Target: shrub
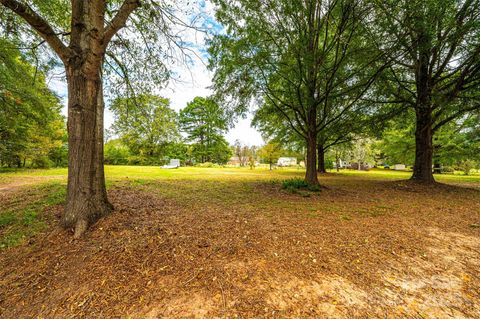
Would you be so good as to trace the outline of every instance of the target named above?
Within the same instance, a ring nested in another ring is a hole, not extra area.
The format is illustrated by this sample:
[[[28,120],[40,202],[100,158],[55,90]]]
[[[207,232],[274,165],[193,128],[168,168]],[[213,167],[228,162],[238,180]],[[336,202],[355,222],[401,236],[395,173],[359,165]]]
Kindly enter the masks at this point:
[[[32,166],[35,168],[49,168],[52,166],[52,162],[50,160],[47,156],[37,156],[39,157],[34,157],[32,160]]]
[[[282,183],[282,188],[291,191],[295,191],[301,189],[306,189],[312,191],[319,191],[320,187],[317,185],[310,185],[300,178],[292,178],[294,179],[284,180]]]
[[[287,189],[291,188],[295,189],[306,188],[308,187],[308,185],[303,179],[297,178],[292,178],[294,179],[284,180],[282,183],[282,188]]]
[[[459,168],[463,171],[465,175],[469,175],[471,172],[471,170],[475,168],[476,164],[473,160],[464,160],[459,164]]]
[[[454,173],[455,171],[455,169],[451,166],[443,166],[441,170],[442,173]]]

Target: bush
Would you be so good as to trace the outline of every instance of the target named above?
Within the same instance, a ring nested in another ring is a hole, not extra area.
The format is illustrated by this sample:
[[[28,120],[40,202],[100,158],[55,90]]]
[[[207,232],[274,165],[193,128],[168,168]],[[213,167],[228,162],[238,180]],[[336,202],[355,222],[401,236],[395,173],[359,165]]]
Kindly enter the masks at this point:
[[[455,169],[451,166],[443,166],[441,170],[442,173],[454,173],[455,171]]]
[[[476,163],[472,160],[463,160],[459,165],[460,170],[462,170],[463,171],[465,175],[469,175],[474,167],[475,169]]]
[[[301,189],[306,189],[312,191],[319,191],[321,188],[317,185],[310,185],[300,178],[292,178],[294,179],[284,180],[282,183],[282,188],[291,191],[295,191]]]
[[[293,188],[295,189],[306,188],[308,187],[308,185],[303,179],[297,178],[293,178],[295,179],[284,180],[282,183],[282,188],[286,189]]]
[[[328,161],[325,161],[325,168],[328,169],[334,169],[334,161],[330,160],[326,160]]]
[[[49,168],[52,166],[52,162],[50,160],[47,156],[39,156],[32,159],[32,166],[35,168]]]

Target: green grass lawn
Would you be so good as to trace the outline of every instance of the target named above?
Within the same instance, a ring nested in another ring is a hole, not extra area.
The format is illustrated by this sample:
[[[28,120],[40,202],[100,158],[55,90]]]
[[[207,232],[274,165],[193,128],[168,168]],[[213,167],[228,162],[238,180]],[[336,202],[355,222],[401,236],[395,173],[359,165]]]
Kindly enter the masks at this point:
[[[108,188],[121,184],[131,187],[144,187],[149,191],[153,191],[167,198],[178,199],[184,202],[201,202],[205,204],[214,203],[226,207],[240,203],[246,207],[253,204],[267,209],[276,206],[289,208],[289,202],[277,203],[273,201],[265,202],[265,198],[258,196],[254,189],[256,184],[266,182],[279,185],[282,180],[303,177],[305,170],[294,168],[283,168],[270,171],[266,168],[210,168],[184,167],[177,169],[164,169],[154,166],[105,166],[107,184]],[[67,168],[56,168],[54,169],[31,169],[9,170],[0,173],[0,195],[4,192],[6,197],[0,207],[0,248],[19,244],[47,227],[47,218],[44,212],[51,206],[64,203]],[[338,173],[332,170],[329,175],[319,177],[321,184],[328,182],[329,185],[344,185],[350,181],[369,180],[406,180],[411,176],[411,172],[378,169],[367,171],[343,170]],[[436,181],[455,184],[480,185],[480,176],[448,175],[436,175]]]
[[[204,179],[230,178],[251,179],[285,178],[294,177],[302,177],[304,173],[304,169],[292,168],[281,168],[271,171],[264,167],[258,167],[252,170],[248,168],[211,168],[189,167],[182,167],[178,169],[163,169],[157,166],[117,166],[105,165],[106,180],[115,181],[125,179]],[[64,168],[53,168],[51,169],[36,169],[0,170],[0,183],[5,183],[13,178],[48,177],[61,179],[66,177],[68,169]],[[345,170],[341,170],[338,174],[349,176],[355,176],[360,178],[377,179],[407,179],[411,177],[411,172],[379,169],[373,169],[369,171]],[[443,174],[434,176],[438,182],[454,182],[458,183],[469,182],[480,182],[480,175]],[[330,170],[331,173],[337,174],[336,170]]]

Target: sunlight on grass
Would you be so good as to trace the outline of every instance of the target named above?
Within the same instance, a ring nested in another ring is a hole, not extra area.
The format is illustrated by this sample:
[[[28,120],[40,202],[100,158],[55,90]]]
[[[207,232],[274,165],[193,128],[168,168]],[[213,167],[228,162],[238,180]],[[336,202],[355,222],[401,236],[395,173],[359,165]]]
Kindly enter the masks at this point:
[[[106,180],[116,181],[124,179],[143,179],[147,180],[156,179],[183,179],[187,180],[198,179],[241,179],[252,180],[256,179],[263,180],[275,179],[300,178],[304,176],[304,169],[294,168],[282,168],[271,171],[267,168],[261,167],[252,170],[249,168],[212,168],[190,167],[183,167],[176,169],[163,169],[157,166],[117,166],[105,165]],[[56,168],[52,169],[28,169],[0,171],[0,183],[6,183],[13,178],[22,178],[45,177],[60,179],[65,179],[68,171],[67,168]],[[369,171],[343,170],[337,173],[334,169],[329,172],[335,174],[358,178],[395,180],[396,179],[410,179],[412,172],[377,169],[373,169]],[[436,181],[455,182],[480,182],[480,175],[440,174],[442,175],[435,175]],[[320,180],[325,177],[320,176]]]
[[[65,201],[66,191],[65,184],[56,181],[43,183],[33,186],[22,192],[20,200],[15,199],[6,203],[0,209],[0,249],[18,245],[29,238],[42,231],[47,228],[46,218],[43,217],[46,208],[55,205],[61,204]],[[27,201],[23,200],[26,198],[30,199]]]

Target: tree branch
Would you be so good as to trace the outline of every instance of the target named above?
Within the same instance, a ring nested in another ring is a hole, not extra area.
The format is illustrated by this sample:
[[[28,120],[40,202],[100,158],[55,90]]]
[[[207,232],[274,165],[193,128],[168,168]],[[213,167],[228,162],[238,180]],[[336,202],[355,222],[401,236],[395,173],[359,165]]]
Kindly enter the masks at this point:
[[[106,48],[113,37],[119,30],[125,26],[127,20],[132,12],[139,7],[141,4],[139,0],[125,0],[116,15],[105,29],[104,36],[104,47]]]
[[[46,20],[45,20],[30,7],[27,5],[15,0],[0,0],[0,4],[8,8],[21,17],[45,40],[56,53],[65,64],[70,56],[70,50],[60,39],[57,34],[49,24]]]

